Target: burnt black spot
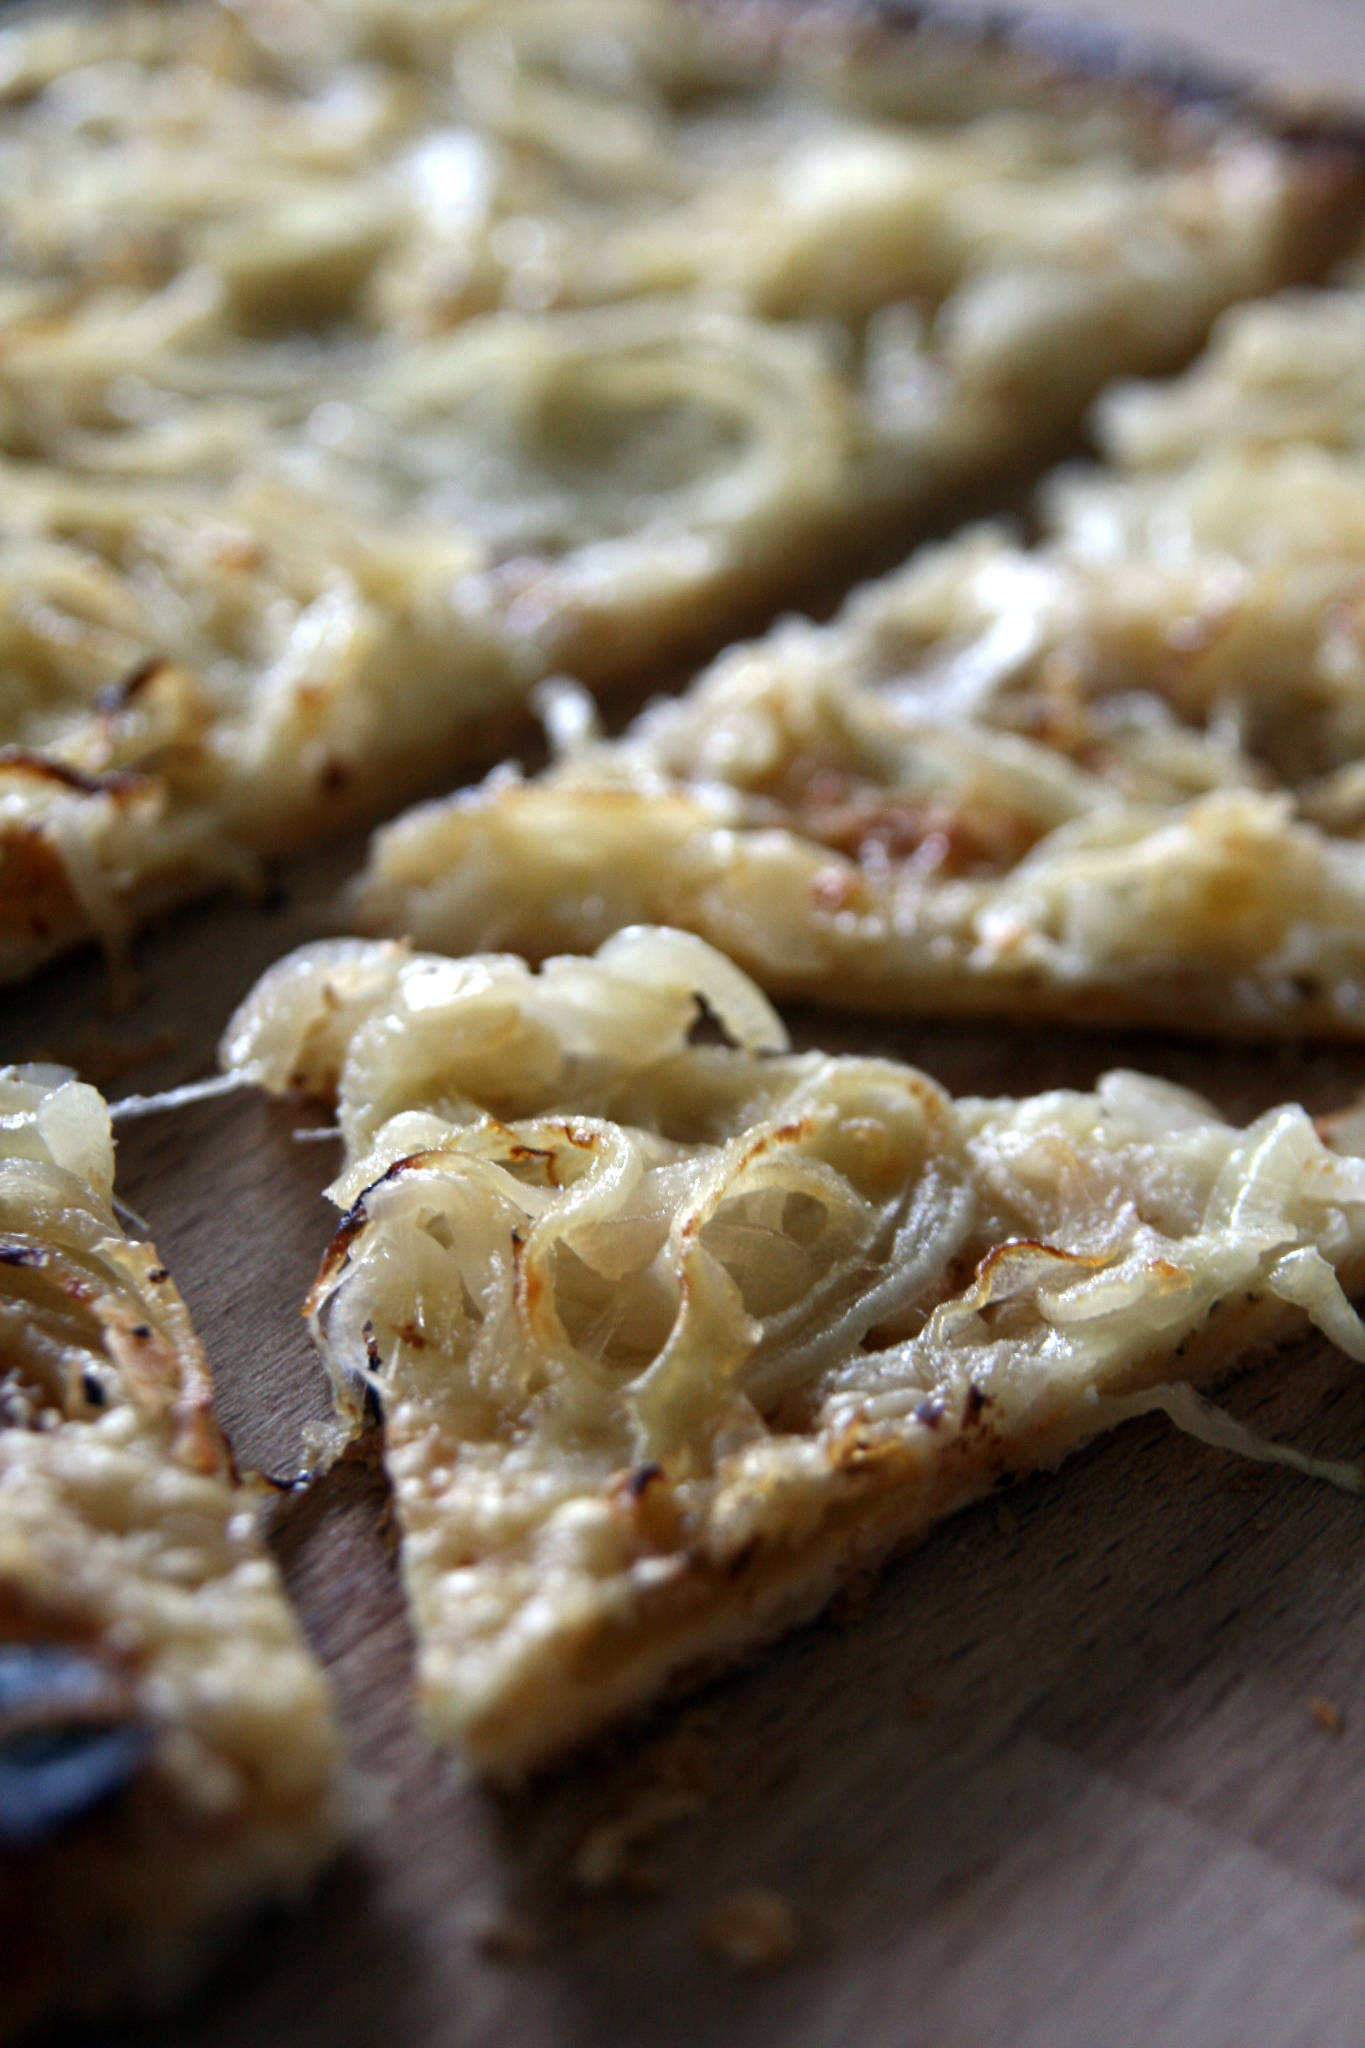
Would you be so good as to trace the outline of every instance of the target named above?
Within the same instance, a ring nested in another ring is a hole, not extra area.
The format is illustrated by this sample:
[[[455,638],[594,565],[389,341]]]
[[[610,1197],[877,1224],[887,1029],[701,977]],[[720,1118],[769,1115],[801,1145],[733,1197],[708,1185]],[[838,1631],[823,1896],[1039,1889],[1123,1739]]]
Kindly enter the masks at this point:
[[[986,1394],[973,1382],[969,1386],[964,1404],[963,1427],[970,1427],[978,1420],[984,1408],[990,1404],[992,1397]]]
[[[156,654],[150,654],[138,661],[120,681],[101,690],[95,700],[95,707],[98,711],[111,714],[120,711],[136,698],[166,665],[164,657]]]
[[[357,1375],[361,1395],[363,1420],[370,1426],[381,1426],[383,1421],[382,1403],[374,1380],[367,1375]],[[371,1373],[383,1373],[383,1359],[376,1340],[372,1323],[368,1319],[363,1326],[362,1333],[368,1363]]]
[[[311,1469],[304,1468],[291,1475],[278,1475],[262,1472],[259,1476],[264,1485],[274,1493],[289,1496],[306,1492],[314,1484],[315,1474]]]
[[[107,1400],[107,1392],[103,1383],[96,1372],[90,1366],[82,1369],[81,1378],[82,1391],[86,1400],[93,1408],[104,1408]]]
[[[657,1463],[649,1462],[632,1468],[627,1477],[626,1489],[633,1499],[640,1499],[653,1482],[662,1477],[662,1469]]]
[[[941,1424],[945,1411],[943,1402],[936,1399],[925,1399],[913,1411],[913,1419],[931,1430],[937,1429]]]

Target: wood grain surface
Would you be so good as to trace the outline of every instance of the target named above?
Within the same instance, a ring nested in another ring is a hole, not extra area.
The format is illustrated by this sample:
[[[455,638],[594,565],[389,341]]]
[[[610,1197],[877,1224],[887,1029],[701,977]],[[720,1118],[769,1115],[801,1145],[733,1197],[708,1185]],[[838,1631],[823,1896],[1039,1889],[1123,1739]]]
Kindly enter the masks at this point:
[[[409,1713],[409,1643],[378,1465],[362,1455],[277,1512],[273,1541],[310,1636],[333,1674],[366,1823],[312,1904],[239,1938],[190,2004],[152,2020],[53,2033],[56,2042],[171,2048],[439,2048],[788,2043],[805,2048],[1077,2048],[1086,2043],[1342,2048],[1365,2041],[1365,1507],[1286,1473],[1244,1468],[1151,1422],[1130,1427],[1051,1475],[963,1516],[856,1598],[732,1678],[514,1799],[485,1794],[422,1744]],[[222,1417],[243,1463],[281,1473],[300,1464],[300,1430],[327,1402],[297,1311],[330,1228],[327,1146],[295,1140],[296,1115],[246,1097],[128,1126],[120,1140],[120,1194],[144,1216],[189,1302],[215,1368]],[[318,928],[328,890],[360,853],[356,842],[297,868],[270,906],[226,903],[170,921],[139,950],[139,1000],[112,1015],[102,969],[82,961],[0,1001],[0,1058],[66,1058],[117,1094],[207,1072],[221,1023],[263,965]],[[866,1031],[809,1015],[794,1020],[802,1042],[877,1045],[973,1092],[1088,1083],[1109,1064],[1140,1064],[1201,1088],[1239,1115],[1290,1097],[1321,1109],[1365,1088],[1365,1052],[1217,1051],[1185,1041],[950,1028]],[[1318,0],[1300,11],[1244,0],[1195,17],[1171,0],[1128,0],[1090,12],[1194,36],[1217,56],[1365,100],[1365,16],[1356,0]],[[1341,1456],[1365,1445],[1365,1377],[1308,1340],[1235,1385],[1230,1404],[1258,1426]],[[754,1885],[781,1893],[797,1917],[797,1948],[783,1969],[741,1975],[700,1945],[698,1926],[720,1899]],[[677,1814],[623,1857],[619,1886],[585,1890],[578,1855],[662,1790]]]

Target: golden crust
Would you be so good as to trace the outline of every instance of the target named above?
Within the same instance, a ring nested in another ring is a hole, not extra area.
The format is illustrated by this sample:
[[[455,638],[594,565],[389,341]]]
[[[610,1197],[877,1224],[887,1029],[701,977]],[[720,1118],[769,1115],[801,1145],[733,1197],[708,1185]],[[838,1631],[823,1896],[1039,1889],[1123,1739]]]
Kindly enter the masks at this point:
[[[691,1553],[679,1577],[642,1594],[628,1616],[587,1625],[557,1656],[552,1677],[538,1669],[470,1722],[451,1720],[447,1702],[428,1694],[423,1703],[432,1735],[459,1744],[481,1772],[512,1783],[562,1760],[568,1751],[672,1694],[689,1691],[821,1613],[841,1590],[923,1541],[940,1521],[1014,1481],[1053,1467],[1114,1425],[1101,1413],[1078,1406],[1041,1428],[996,1434],[986,1412],[945,1426],[928,1459],[920,1446],[863,1443],[855,1432],[830,1450],[829,1503],[819,1526],[796,1546],[758,1540],[747,1555],[722,1567]],[[1223,1305],[1185,1346],[1179,1373],[1192,1386],[1217,1381],[1272,1349],[1297,1329],[1298,1317],[1285,1304],[1264,1298]],[[1114,1392],[1135,1393],[1170,1382],[1172,1360],[1163,1348],[1131,1370]],[[1365,1276],[1364,1259],[1343,1281],[1356,1292]]]

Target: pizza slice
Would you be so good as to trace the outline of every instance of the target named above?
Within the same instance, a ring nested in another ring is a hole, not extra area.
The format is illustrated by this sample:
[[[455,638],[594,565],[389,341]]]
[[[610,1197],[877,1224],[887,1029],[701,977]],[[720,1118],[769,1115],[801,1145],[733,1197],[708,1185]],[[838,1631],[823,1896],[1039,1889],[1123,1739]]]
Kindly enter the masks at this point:
[[[259,983],[228,1028],[223,1063],[244,1080],[335,1101],[347,1159],[330,1194],[345,1214],[309,1300],[312,1330],[344,1406],[368,1386],[381,1407],[427,1728],[485,1772],[512,1778],[819,1609],[839,1585],[974,1498],[1154,1406],[1214,1441],[1245,1448],[1254,1441],[1192,1388],[1310,1322],[1365,1359],[1365,1331],[1343,1292],[1365,1281],[1365,1167],[1358,1121],[1325,1138],[1299,1107],[1281,1107],[1238,1129],[1193,1094],[1131,1072],[1025,1100],[953,1098],[924,1074],[884,1059],[797,1054],[754,984],[695,936],[638,927],[611,937],[593,959],[441,958],[386,942],[334,941],[290,955]],[[1355,1467],[1321,1467],[1332,1477],[1359,1486]]]
[[[1,45],[0,238],[10,264],[0,311],[0,978],[21,975],[91,933],[114,949],[145,916],[360,814],[377,815],[514,733],[534,684],[566,668],[602,692],[709,652],[973,484],[1037,462],[1112,373],[1175,366],[1228,302],[1319,270],[1359,225],[1364,157],[1355,142],[1281,120],[1203,82],[1117,64],[1107,44],[1059,60],[1027,37],[823,10],[700,9],[677,0],[475,0],[277,7],[205,3],[15,23]]]
[[[595,944],[611,928],[643,919],[685,925],[723,947],[771,990],[870,1010],[1167,1025],[1224,1034],[1358,1036],[1365,1027],[1365,353],[1365,290],[1355,272],[1338,287],[1234,311],[1202,363],[1172,386],[1120,389],[1099,408],[1108,465],[1061,475],[1046,492],[1046,538],[1029,548],[995,525],[976,529],[856,593],[829,626],[790,621],[722,657],[681,700],[651,707],[617,743],[598,738],[588,708],[565,694],[554,717],[562,758],[530,783],[502,770],[484,789],[415,811],[380,834],[351,909],[361,929],[400,932],[451,951],[503,945],[534,955]]]
[[[298,1894],[339,1842],[344,1822],[339,1740],[323,1676],[303,1642],[212,1411],[212,1381],[183,1303],[152,1245],[125,1237],[112,1210],[113,1150],[108,1112],[99,1094],[58,1068],[0,1069],[0,1911],[6,1931],[0,2026],[6,2036],[42,2014],[167,1997],[207,1955],[219,1933],[261,1902]]]

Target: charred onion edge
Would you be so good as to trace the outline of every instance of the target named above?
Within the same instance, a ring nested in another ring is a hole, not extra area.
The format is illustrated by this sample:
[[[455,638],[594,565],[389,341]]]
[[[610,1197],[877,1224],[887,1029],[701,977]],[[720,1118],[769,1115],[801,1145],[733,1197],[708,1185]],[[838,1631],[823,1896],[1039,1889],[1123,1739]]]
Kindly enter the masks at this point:
[[[156,778],[128,770],[113,770],[100,774],[91,774],[20,746],[4,745],[0,747],[0,779],[9,776],[29,777],[35,780],[51,782],[80,795],[107,796],[117,800],[151,793],[156,785]]]

